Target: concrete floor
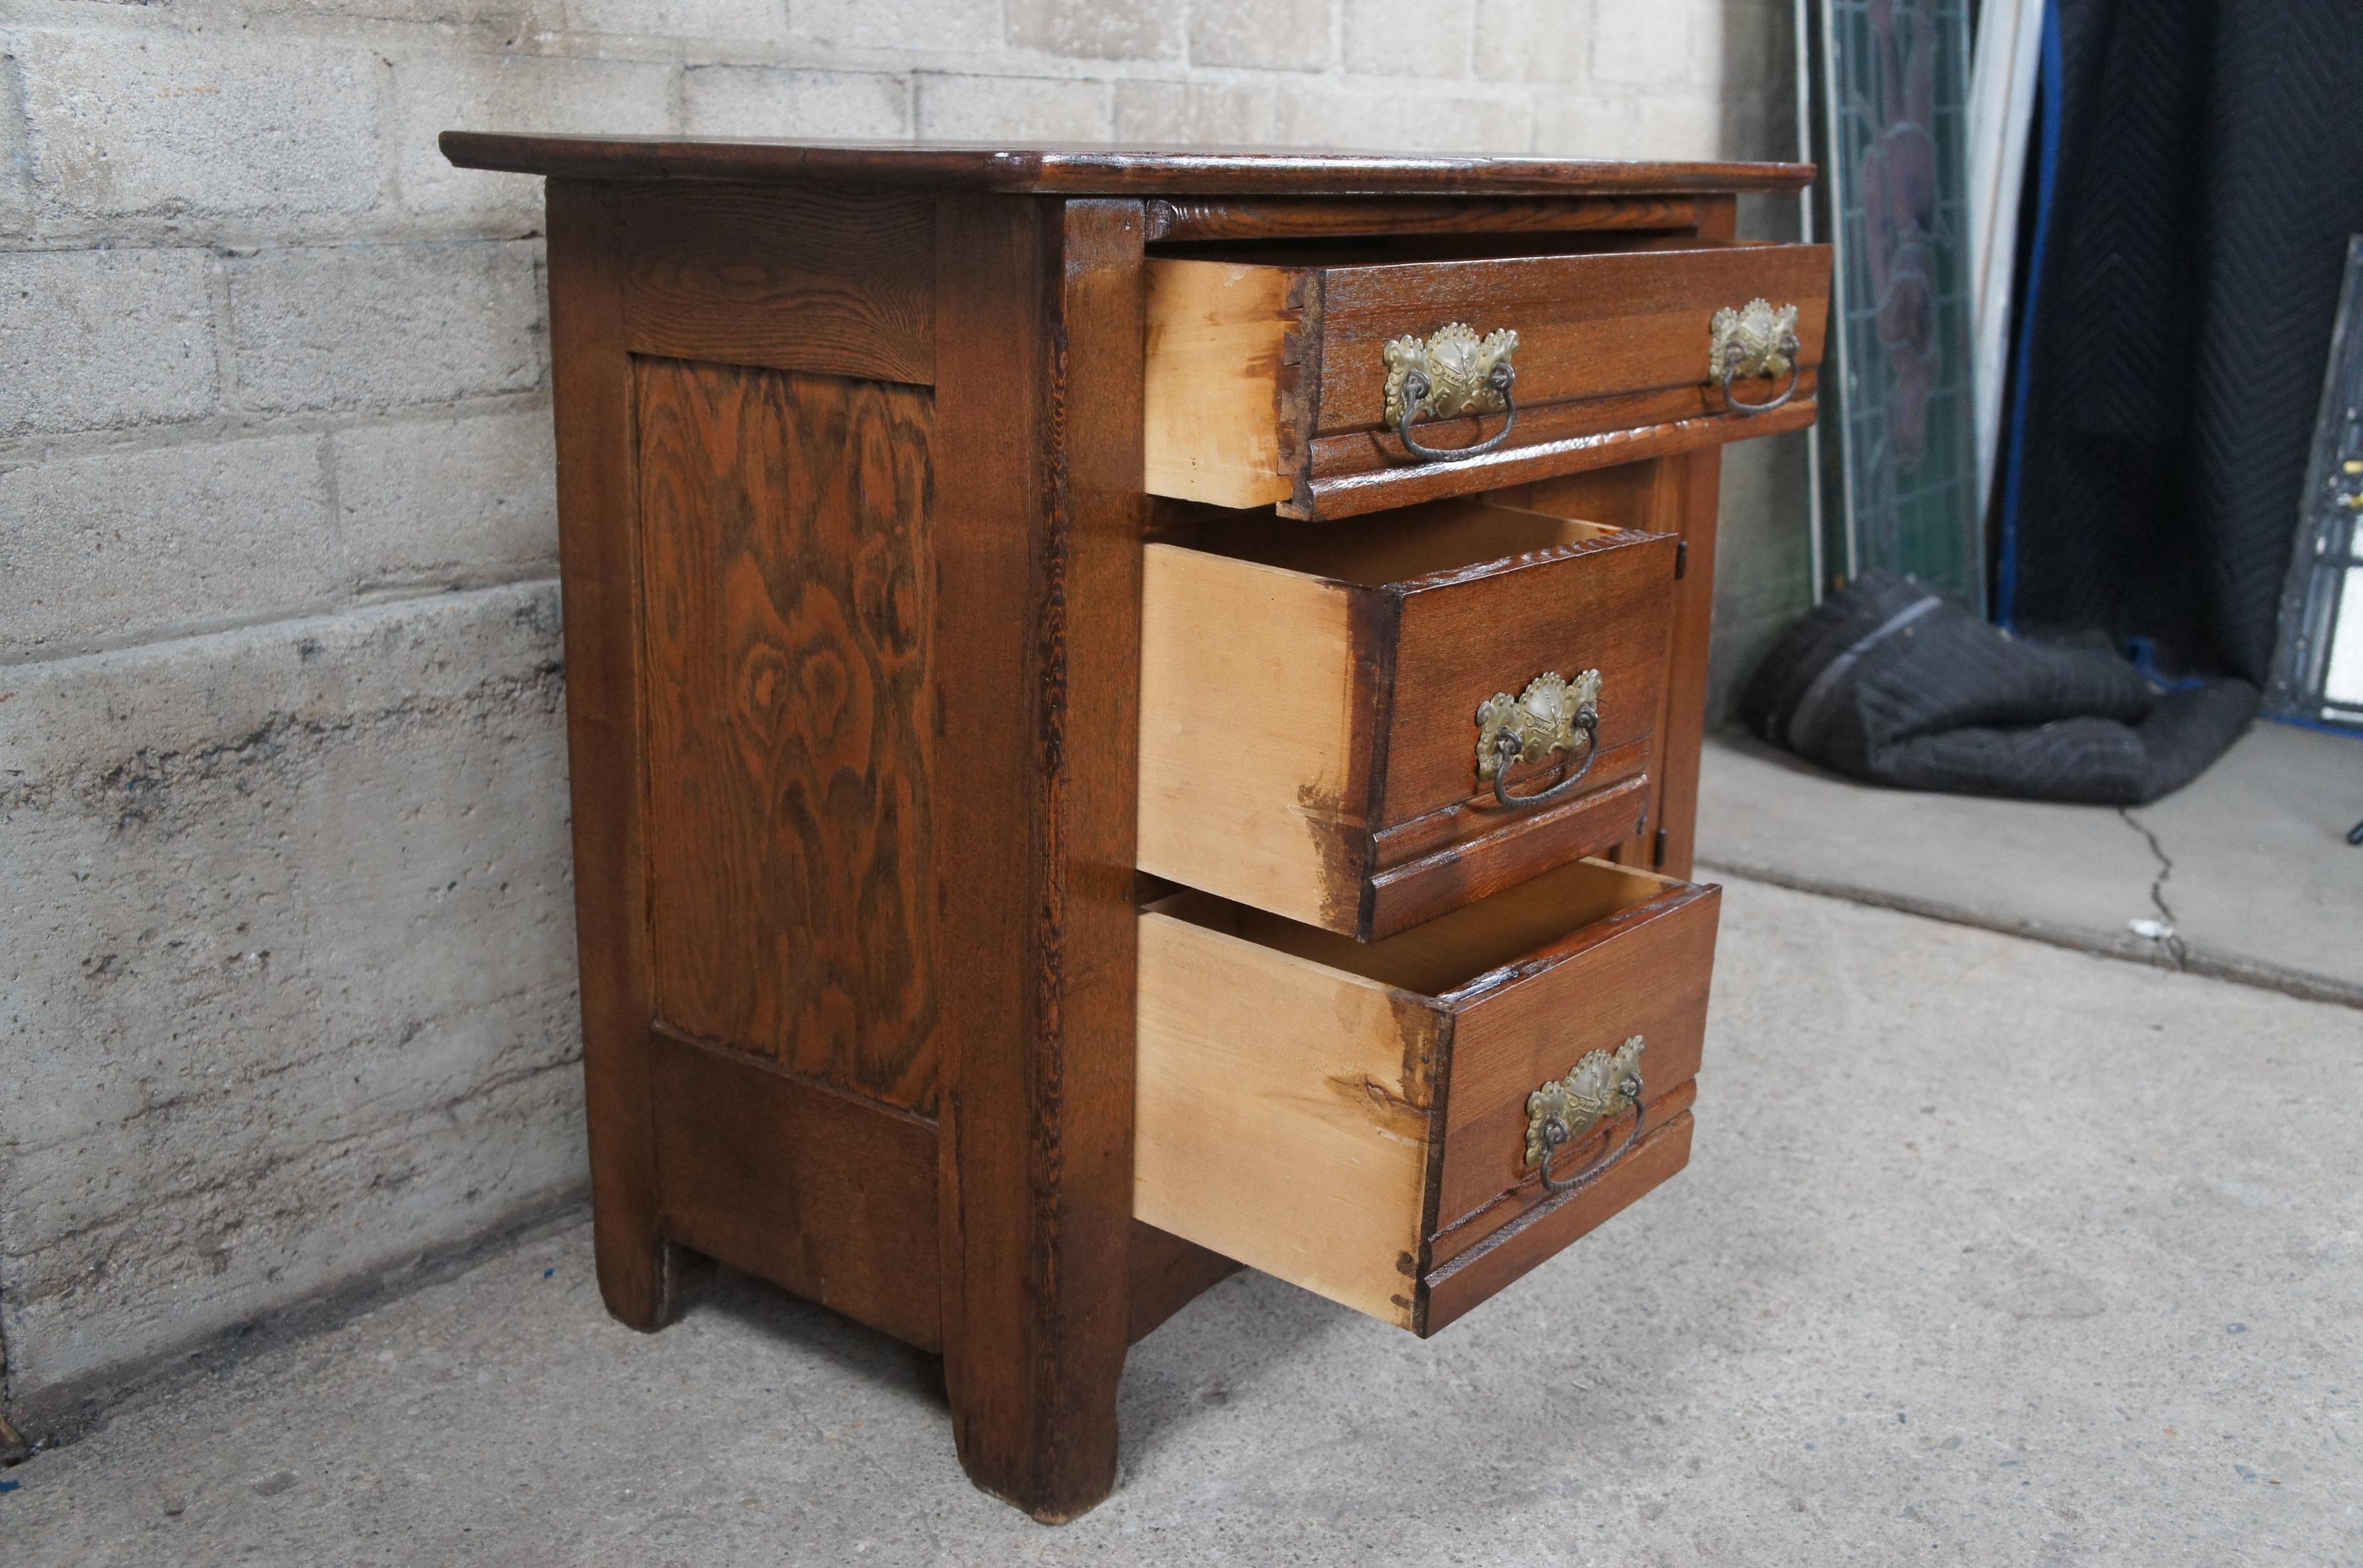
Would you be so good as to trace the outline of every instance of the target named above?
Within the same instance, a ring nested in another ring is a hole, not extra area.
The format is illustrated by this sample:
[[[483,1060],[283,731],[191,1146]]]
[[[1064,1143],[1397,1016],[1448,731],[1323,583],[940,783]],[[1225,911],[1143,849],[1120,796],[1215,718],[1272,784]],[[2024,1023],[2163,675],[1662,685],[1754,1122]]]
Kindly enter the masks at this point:
[[[731,1281],[665,1334],[639,1338],[603,1317],[579,1221],[325,1333],[272,1346],[159,1393],[83,1441],[5,1473],[0,1558],[15,1564],[380,1564],[1304,1563],[2095,1564],[2354,1563],[2363,1560],[2363,1024],[2353,1009],[1745,881],[1729,885],[1694,1163],[1682,1176],[1436,1340],[1423,1343],[1264,1276],[1235,1276],[1137,1347],[1123,1394],[1126,1454],[1115,1496],[1072,1526],[1039,1527],[965,1485],[927,1365],[883,1340],[764,1288]]]
[[[2363,816],[2363,740],[2260,722],[2201,778],[2160,802],[2129,810],[1983,800],[1862,788],[1747,738],[1717,737],[1706,746],[1700,812],[1700,861],[1719,870],[2286,989],[2363,1005],[2363,852],[2343,837]],[[2137,920],[2171,927],[2171,936],[2149,937],[2132,929]]]

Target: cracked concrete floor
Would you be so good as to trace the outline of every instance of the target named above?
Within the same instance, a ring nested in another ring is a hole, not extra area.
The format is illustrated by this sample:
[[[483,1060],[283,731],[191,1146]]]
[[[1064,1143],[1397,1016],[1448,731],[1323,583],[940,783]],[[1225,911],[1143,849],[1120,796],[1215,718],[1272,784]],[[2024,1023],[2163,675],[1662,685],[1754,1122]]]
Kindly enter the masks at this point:
[[[2092,1564],[2357,1563],[2363,1551],[2363,1017],[2352,1009],[1744,881],[1729,885],[1692,1166],[1666,1188],[1426,1343],[1261,1275],[1227,1280],[1136,1349],[1123,1393],[1126,1454],[1115,1496],[1070,1527],[1040,1528],[965,1485],[928,1364],[876,1336],[751,1283],[731,1280],[664,1334],[638,1337],[603,1316],[579,1220],[340,1326],[185,1378],[78,1443],[5,1473],[0,1558],[15,1564]]]
[[[2200,779],[2166,800],[2131,810],[1983,800],[1878,789],[1838,778],[1745,737],[1711,738],[1703,767],[1698,856],[1702,867],[2286,989],[2363,1006],[2363,852],[2343,837],[2363,816],[2363,740],[2260,722]]]

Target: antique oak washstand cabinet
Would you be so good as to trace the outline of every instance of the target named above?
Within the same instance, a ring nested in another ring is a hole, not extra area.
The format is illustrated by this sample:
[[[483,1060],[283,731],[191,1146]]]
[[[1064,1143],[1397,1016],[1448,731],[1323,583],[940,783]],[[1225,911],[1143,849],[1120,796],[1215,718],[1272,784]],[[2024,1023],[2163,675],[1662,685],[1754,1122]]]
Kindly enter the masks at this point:
[[[1712,591],[1719,443],[1809,424],[1827,301],[1826,251],[1735,240],[1735,193],[1798,189],[1806,166],[839,146],[449,133],[453,162],[546,176],[578,916],[599,1280],[617,1318],[653,1330],[675,1309],[684,1260],[712,1256],[942,1355],[960,1458],[977,1484],[1048,1520],[1089,1509],[1114,1484],[1117,1383],[1129,1344],[1241,1262],[1422,1334],[1437,1331],[1682,1166],[1714,947],[1717,890],[1687,882]]]

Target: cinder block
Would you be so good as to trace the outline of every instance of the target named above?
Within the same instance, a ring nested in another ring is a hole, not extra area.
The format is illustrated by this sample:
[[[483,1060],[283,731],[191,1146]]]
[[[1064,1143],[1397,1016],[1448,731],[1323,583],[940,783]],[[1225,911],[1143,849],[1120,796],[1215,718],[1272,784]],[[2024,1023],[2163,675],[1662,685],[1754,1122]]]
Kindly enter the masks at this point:
[[[1475,8],[1475,72],[1480,81],[1554,83],[1581,81],[1586,73],[1592,21],[1591,0],[1485,0]]]
[[[19,435],[111,428],[201,417],[212,410],[217,389],[210,289],[212,258],[204,250],[178,248],[105,251],[15,252],[0,258],[0,434]]]
[[[917,76],[916,118],[919,137],[948,139],[1106,141],[1111,132],[1110,89],[1104,82],[924,73]]]
[[[1665,92],[1685,84],[1701,84],[1711,90],[1722,78],[1722,0],[1594,0],[1595,19],[1592,36],[1591,75],[1595,82]]]
[[[1115,137],[1121,143],[1237,145],[1270,142],[1274,136],[1275,94],[1269,86],[1123,81],[1114,84]]]
[[[786,34],[788,0],[560,0],[560,14],[565,30],[681,39],[771,39]]]
[[[337,433],[332,441],[335,482],[348,556],[361,591],[398,586],[456,585],[556,568],[557,537],[551,415],[546,402],[539,401],[486,414],[393,420]]]
[[[530,176],[454,169],[436,146],[438,134],[449,129],[564,133],[663,133],[677,129],[674,98],[678,67],[671,62],[566,58],[501,53],[421,53],[401,56],[395,63],[400,196],[405,210],[515,231],[538,215],[542,181]]]
[[[1343,0],[1343,57],[1348,72],[1381,76],[1465,78],[1471,72],[1475,0]]]
[[[235,368],[234,401],[241,407],[272,411],[405,404],[534,389],[543,381],[545,340],[536,274],[538,243],[484,241],[407,246],[362,245],[273,248],[230,264],[231,331]]]
[[[926,51],[935,55],[998,50],[1002,45],[1002,6],[990,0],[792,0],[790,24],[793,36],[826,47]]]
[[[316,609],[343,589],[348,580],[324,478],[320,436],[202,442],[51,459],[0,471],[0,581],[6,584],[7,611],[0,619],[0,659],[28,657],[132,637],[160,635],[283,613]]]
[[[78,33],[33,33],[13,50],[23,77],[35,193],[42,206],[85,216],[210,215],[303,216],[362,211],[378,204],[383,185],[379,154],[381,67],[372,54],[351,47],[264,36],[94,28]]]
[[[1280,94],[1277,108],[1278,139],[1284,144],[1337,147],[1384,151],[1460,152],[1499,155],[1525,153],[1532,143],[1531,112],[1523,101],[1417,93],[1369,83],[1350,88],[1327,88]]]
[[[1315,72],[1326,70],[1336,61],[1335,26],[1337,0],[1192,0],[1187,34],[1191,61],[1195,66],[1223,66]]]
[[[880,73],[795,71],[760,67],[708,66],[688,68],[683,76],[684,130],[691,135],[796,138],[904,138],[912,134],[912,83],[908,76]]]
[[[1721,108],[1711,95],[1687,91],[1677,94],[1640,96],[1591,93],[1552,98],[1545,103],[1537,133],[1537,149],[1549,156],[1621,159],[1683,160],[1715,158],[1720,143]]]
[[[1169,0],[1005,0],[1005,39],[1010,45],[1071,58],[1159,60],[1178,58],[1182,46],[1182,6]]]
[[[547,582],[394,605],[16,669],[0,712],[0,906],[10,913],[5,993],[9,1092],[0,1098],[0,1304],[17,1400],[152,1357],[327,1286],[465,1239],[575,1187],[582,1174],[556,592]]]

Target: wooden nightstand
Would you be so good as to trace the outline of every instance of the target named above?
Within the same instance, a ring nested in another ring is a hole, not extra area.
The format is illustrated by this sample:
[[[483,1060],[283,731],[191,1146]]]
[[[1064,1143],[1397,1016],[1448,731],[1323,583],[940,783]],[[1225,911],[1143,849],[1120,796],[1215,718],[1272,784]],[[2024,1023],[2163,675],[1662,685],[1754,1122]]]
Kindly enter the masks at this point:
[[[1113,1485],[1116,1386],[1128,1345],[1241,1260],[1421,1333],[1435,1331],[1682,1165],[1715,932],[1716,889],[1688,884],[1722,442],[1811,422],[1830,265],[1824,248],[1736,242],[1734,193],[1801,187],[1809,167],[798,145],[450,134],[454,163],[546,175],[577,889],[599,1280],[617,1318],[653,1330],[674,1310],[683,1249],[722,1259],[943,1356],[960,1459],[979,1485],[1049,1520],[1091,1508]]]

